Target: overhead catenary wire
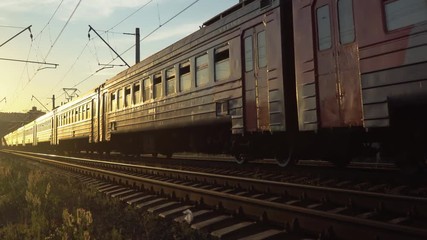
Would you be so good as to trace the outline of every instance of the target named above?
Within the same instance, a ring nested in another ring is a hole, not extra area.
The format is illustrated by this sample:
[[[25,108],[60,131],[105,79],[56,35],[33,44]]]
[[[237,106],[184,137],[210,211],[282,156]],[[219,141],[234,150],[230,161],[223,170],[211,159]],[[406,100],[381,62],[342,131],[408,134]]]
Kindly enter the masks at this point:
[[[54,42],[52,43],[50,48],[48,52],[45,57],[42,57],[44,63],[46,60],[53,48],[65,29],[79,6],[81,2],[81,0],[79,0],[79,1],[74,9],[72,13],[58,35]],[[61,1],[51,16],[48,21],[39,33],[38,32],[34,38],[34,40],[35,40],[42,36],[42,34],[46,28],[50,23],[56,14],[63,3],[64,0],[61,0]],[[34,79],[37,74],[39,69],[35,71],[32,77],[28,76],[30,75],[28,71],[28,63],[26,63],[23,69],[24,73],[26,68],[27,72],[28,80],[21,90],[21,92],[28,86],[30,82]],[[33,45],[31,45],[30,48],[27,58],[27,62],[28,60],[32,50]],[[21,77],[21,81],[24,74],[22,72]],[[40,40],[39,42],[38,49],[40,48]],[[16,95],[17,88],[15,91],[14,95]]]
[[[75,60],[71,66],[68,70],[63,76],[56,84],[51,90],[51,92],[57,87],[59,87],[57,86],[65,80],[65,79],[70,73],[77,63],[78,61],[81,57],[88,46],[89,45],[89,41],[88,41],[81,51],[80,53]]]
[[[161,28],[166,25],[184,12],[190,8],[195,4],[201,0],[196,0],[194,1],[183,9],[174,15],[162,24],[161,24],[153,30],[140,40],[140,42],[141,42],[153,34]],[[96,75],[97,72],[94,72],[89,76],[79,82],[72,87],[76,87],[78,86],[89,79],[95,75]],[[120,54],[121,55],[122,55],[126,53],[135,47],[136,44],[133,45]],[[116,57],[107,64],[110,64],[118,58],[119,57]]]
[[[79,0],[79,1],[69,17],[64,25],[60,31],[58,35],[51,46],[44,60],[46,61],[47,58],[50,54],[53,48],[56,44],[58,40],[61,36],[67,26],[74,15],[80,4],[82,0]]]
[[[61,6],[64,0],[61,0],[61,1],[49,19],[42,29],[34,38],[35,39],[37,39],[39,35],[41,35],[48,25],[49,25],[53,18],[54,17]]]
[[[140,40],[140,42],[141,42],[153,34],[157,31],[162,27],[167,24],[174,19],[184,12],[190,8],[195,4],[201,0],[195,0],[195,1],[170,18],[165,22],[163,24],[159,24],[159,26],[153,30]],[[131,49],[135,47],[135,43],[134,45],[125,50],[121,55],[125,54],[126,53],[131,50]],[[113,61],[117,59],[117,57],[113,60]]]
[[[144,8],[154,0],[151,0],[149,1],[133,12],[122,20],[109,29],[104,32],[109,32],[111,30],[115,28],[122,23],[138,12]]]
[[[58,40],[64,31],[70,21],[74,15],[80,4],[82,0],[79,0],[79,1],[73,10],[71,14],[62,28],[59,33],[55,40],[50,47],[48,52],[44,58],[43,59],[43,60],[45,63],[48,56],[49,56],[52,50],[56,44]],[[38,72],[39,71],[35,71],[32,77],[30,78],[25,87],[34,79]]]
[[[24,29],[25,27],[18,26],[4,25],[0,25],[0,28],[9,28],[20,29]]]
[[[149,4],[154,0],[151,0],[146,3],[134,11],[116,24],[108,29],[109,30],[102,30],[101,32],[105,33],[104,34],[108,33],[119,34],[124,34],[110,31],[112,30],[134,15],[138,12],[145,8],[148,4]],[[89,42],[87,42],[85,46],[83,48],[80,54],[76,59],[73,64],[67,72],[67,74],[58,82],[62,82],[71,71],[74,67],[79,59],[82,55],[83,53],[88,47]],[[99,58],[96,52],[96,47],[94,44],[93,46],[95,50],[95,55],[99,65],[100,62],[99,61]],[[88,79],[95,75],[97,73],[96,72],[92,74],[86,79]],[[58,96],[62,96],[64,94],[62,93]],[[60,83],[57,83],[55,89],[59,84]],[[92,40],[96,37],[93,38],[89,40]]]

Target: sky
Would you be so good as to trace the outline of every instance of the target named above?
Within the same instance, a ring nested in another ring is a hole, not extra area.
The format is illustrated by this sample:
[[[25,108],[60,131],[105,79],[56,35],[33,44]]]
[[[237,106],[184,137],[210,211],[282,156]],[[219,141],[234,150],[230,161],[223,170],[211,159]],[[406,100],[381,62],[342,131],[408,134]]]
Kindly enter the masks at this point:
[[[122,66],[115,66],[111,68],[100,70],[103,64],[123,65],[124,63],[92,32],[88,38],[89,24],[93,27],[114,49],[131,66],[135,64],[135,47],[131,48],[135,43],[135,36],[122,33],[134,33],[136,27],[140,28],[141,41],[141,60],[162,49],[197,30],[206,21],[239,2],[239,0],[53,0],[1,0],[0,8],[0,112],[27,112],[34,106],[41,110],[52,109],[52,95],[56,95],[56,106],[67,100],[63,88],[77,88],[77,95],[85,94],[128,67]],[[4,59],[9,59],[58,64],[57,66],[46,64],[18,62]],[[30,25],[31,34],[28,29],[6,43],[5,42]],[[167,21],[192,4],[191,7],[166,24]]]

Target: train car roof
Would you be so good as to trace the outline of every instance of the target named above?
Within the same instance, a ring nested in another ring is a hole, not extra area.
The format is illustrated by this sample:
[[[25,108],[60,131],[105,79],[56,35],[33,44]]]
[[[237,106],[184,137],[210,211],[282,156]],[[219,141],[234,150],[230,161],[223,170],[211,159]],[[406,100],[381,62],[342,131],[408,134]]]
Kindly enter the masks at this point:
[[[203,37],[209,33],[216,31],[226,31],[235,26],[225,26],[228,25],[232,25],[231,23],[238,21],[240,17],[251,11],[257,10],[272,4],[272,0],[265,1],[265,0],[248,0],[240,2],[205,22],[200,27],[200,29],[183,38],[163,49],[142,60],[142,61],[119,73],[106,81],[106,85],[114,84],[125,79],[127,75],[133,72],[140,72],[146,70],[151,67],[153,67],[161,61],[161,59],[169,54],[177,55],[188,49],[190,49],[194,46],[205,40]],[[259,6],[254,4],[252,8],[245,9],[244,6],[250,5],[255,2],[259,2]]]
[[[55,109],[56,111],[60,112],[64,110],[74,106],[89,98],[92,98],[96,93],[96,88],[89,91],[87,92],[75,99],[62,105]]]

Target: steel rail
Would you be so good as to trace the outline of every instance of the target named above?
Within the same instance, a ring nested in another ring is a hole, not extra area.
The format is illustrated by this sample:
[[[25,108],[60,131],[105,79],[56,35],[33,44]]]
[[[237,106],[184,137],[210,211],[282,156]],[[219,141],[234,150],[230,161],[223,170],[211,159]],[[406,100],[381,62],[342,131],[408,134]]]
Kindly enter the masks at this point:
[[[45,162],[83,173],[97,176],[112,181],[126,182],[127,185],[137,186],[146,189],[152,189],[156,192],[171,196],[196,202],[202,202],[207,205],[213,207],[221,205],[225,209],[232,211],[242,209],[244,213],[250,216],[256,216],[260,218],[267,216],[268,220],[285,225],[298,225],[311,232],[329,232],[338,238],[347,239],[427,239],[427,230],[425,229],[388,223],[384,222],[344,215],[277,202],[274,202],[205,189],[168,182],[156,180],[124,173],[63,162],[21,153],[8,151],[12,154]],[[282,186],[282,191],[291,186],[296,187],[296,184],[279,183],[279,184],[270,181],[256,180],[260,183],[265,184],[276,184]],[[333,191],[338,192],[334,189],[320,188],[319,191]],[[159,170],[159,168],[149,167],[143,167],[152,171]],[[188,173],[188,171],[170,170],[165,170],[177,173],[182,172]],[[393,199],[409,199],[406,197],[394,196]],[[231,177],[232,179],[241,181],[245,178]],[[368,195],[379,197],[379,194],[369,194]],[[356,193],[356,191],[350,191],[346,190],[347,193]],[[418,199],[418,201],[426,202],[426,199]],[[306,189],[314,187],[306,186]],[[125,164],[128,167],[133,165]],[[114,165],[122,165],[120,164],[114,163]]]

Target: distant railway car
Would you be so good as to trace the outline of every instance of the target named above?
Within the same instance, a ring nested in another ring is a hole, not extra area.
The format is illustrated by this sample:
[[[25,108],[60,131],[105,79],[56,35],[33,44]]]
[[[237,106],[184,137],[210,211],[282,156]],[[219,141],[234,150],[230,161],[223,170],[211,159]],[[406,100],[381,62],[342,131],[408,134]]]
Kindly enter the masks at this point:
[[[93,99],[96,94],[91,92],[79,98],[56,109],[52,144],[55,145],[58,149],[71,151],[90,150],[89,144],[92,140],[93,124],[93,113],[92,115],[93,107]]]
[[[17,132],[17,130],[14,131],[10,133],[5,136],[4,135],[4,139],[3,143],[5,147],[14,147],[18,145]]]
[[[25,127],[23,126],[19,128],[18,128],[15,133],[15,138],[16,146],[24,146],[25,141],[24,140],[24,133],[25,135],[24,131]]]
[[[42,116],[38,118],[34,121],[34,141],[33,145],[41,149],[49,149],[50,145],[53,143],[54,115],[55,111],[51,111]]]

